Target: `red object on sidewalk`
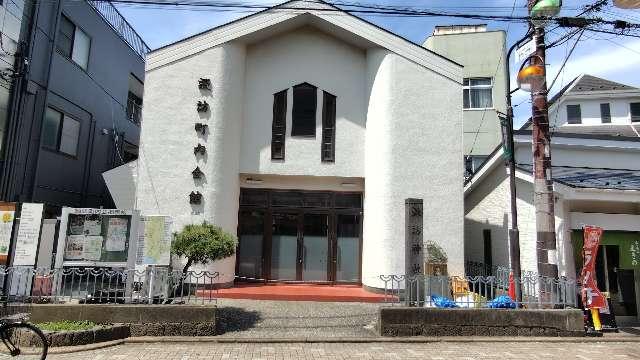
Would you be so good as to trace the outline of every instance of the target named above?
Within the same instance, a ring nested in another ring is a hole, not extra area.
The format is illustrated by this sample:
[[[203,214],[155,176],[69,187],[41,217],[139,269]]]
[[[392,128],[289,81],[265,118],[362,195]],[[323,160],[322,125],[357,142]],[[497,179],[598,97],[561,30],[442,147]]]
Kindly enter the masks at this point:
[[[584,233],[583,256],[583,267],[581,273],[582,292],[581,290],[583,306],[587,309],[603,309],[608,307],[607,300],[598,288],[595,273],[595,265],[600,242],[603,232],[602,228],[595,226],[584,226]]]
[[[512,271],[509,276],[509,283],[508,294],[511,298],[511,299],[515,301],[516,300],[516,296],[514,278]]]

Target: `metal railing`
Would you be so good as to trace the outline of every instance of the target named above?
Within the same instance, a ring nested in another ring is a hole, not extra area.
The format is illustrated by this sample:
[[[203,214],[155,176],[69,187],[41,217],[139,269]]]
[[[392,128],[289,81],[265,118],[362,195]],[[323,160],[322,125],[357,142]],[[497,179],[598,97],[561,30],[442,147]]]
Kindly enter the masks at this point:
[[[10,302],[35,303],[65,303],[122,304],[126,303],[161,304],[202,303],[216,301],[215,292],[219,272],[189,271],[185,273],[167,268],[149,267],[143,270],[129,269],[85,268],[37,269],[25,267],[11,267],[9,268],[0,268],[0,284],[4,284],[2,297]]]
[[[509,276],[508,271],[506,274],[500,273],[495,276],[467,276],[463,277],[429,276],[381,275],[380,279],[384,284],[385,302],[391,304],[399,304],[407,306],[430,307],[442,307],[443,300],[450,307],[476,308],[491,307],[491,301],[503,295],[508,295],[509,285]],[[514,282],[519,281],[522,293],[522,302],[518,303],[513,302],[515,308],[558,308],[577,307],[578,303],[577,295],[578,287],[574,280],[562,278],[558,279],[544,277],[533,274],[525,274],[519,280],[514,278]]]
[[[145,59],[145,55],[150,51],[149,47],[123,16],[116,8],[113,4],[105,0],[86,0],[116,32],[142,59]]]
[[[127,104],[126,112],[127,116],[128,119],[135,124],[140,125],[141,121],[142,111],[142,106],[137,104],[133,99],[128,99]]]

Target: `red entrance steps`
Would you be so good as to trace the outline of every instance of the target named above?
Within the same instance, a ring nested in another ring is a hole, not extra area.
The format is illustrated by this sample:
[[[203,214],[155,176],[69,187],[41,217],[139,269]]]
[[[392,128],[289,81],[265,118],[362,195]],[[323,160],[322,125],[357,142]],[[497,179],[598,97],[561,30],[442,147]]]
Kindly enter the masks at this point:
[[[345,302],[356,302],[379,303],[385,301],[385,295],[373,293],[364,290],[361,286],[355,285],[339,285],[333,286],[327,285],[305,284],[236,284],[233,288],[213,290],[211,297],[237,299],[268,300],[295,301]],[[207,297],[209,294],[207,290],[199,291],[199,295]],[[391,300],[391,296],[387,296],[387,299]]]

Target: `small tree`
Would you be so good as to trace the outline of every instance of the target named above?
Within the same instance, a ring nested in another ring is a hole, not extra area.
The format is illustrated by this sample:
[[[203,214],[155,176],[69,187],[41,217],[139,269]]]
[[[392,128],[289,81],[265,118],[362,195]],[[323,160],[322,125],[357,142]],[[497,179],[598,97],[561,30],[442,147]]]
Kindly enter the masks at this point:
[[[187,262],[182,270],[185,274],[193,263],[206,263],[226,258],[234,254],[237,244],[236,238],[229,233],[224,231],[219,227],[205,222],[201,224],[190,224],[185,226],[181,232],[174,234],[174,240],[172,246],[172,253],[178,256],[187,258]]]

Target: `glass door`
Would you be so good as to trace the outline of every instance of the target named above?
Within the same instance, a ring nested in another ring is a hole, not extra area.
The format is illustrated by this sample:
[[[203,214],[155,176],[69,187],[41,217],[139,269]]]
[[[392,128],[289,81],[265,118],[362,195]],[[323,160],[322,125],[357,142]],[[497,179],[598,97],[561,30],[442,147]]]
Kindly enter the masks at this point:
[[[299,254],[298,247],[298,214],[294,213],[273,213],[272,220],[271,261],[271,266],[270,279],[279,280],[298,280],[297,272]]]
[[[328,232],[329,226],[328,222],[329,216],[326,214],[307,214],[303,214],[303,233],[300,252],[301,252],[302,274],[302,281],[329,281],[328,275],[329,269],[328,263],[329,249],[329,241]]]
[[[335,281],[340,282],[360,282],[360,233],[361,215],[339,214],[336,217],[336,238]]]
[[[240,211],[239,222],[239,231],[238,260],[238,276],[250,280],[262,278],[263,274],[262,266],[263,262],[263,248],[264,220],[264,212],[255,210]]]

